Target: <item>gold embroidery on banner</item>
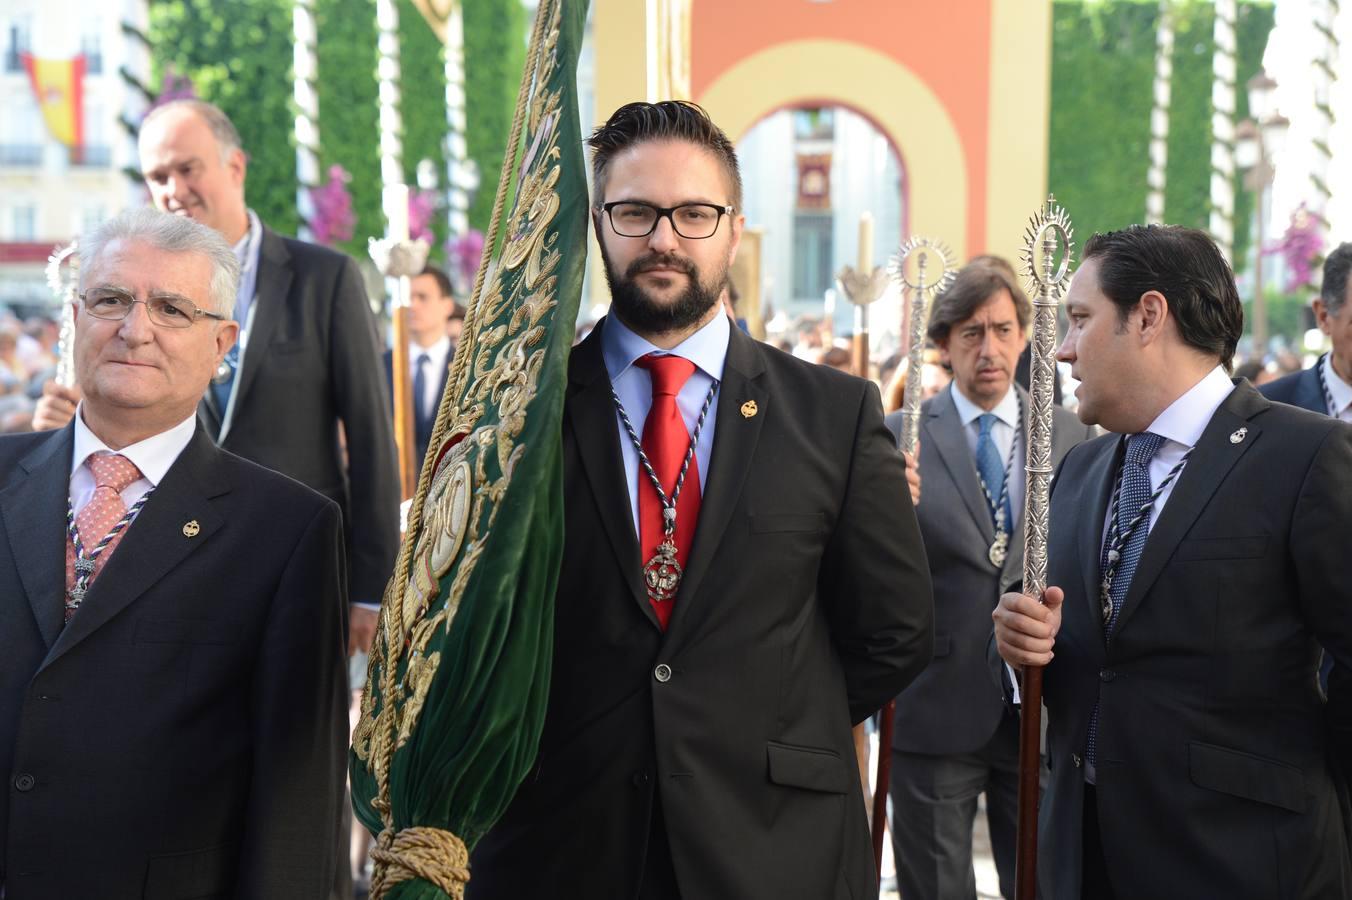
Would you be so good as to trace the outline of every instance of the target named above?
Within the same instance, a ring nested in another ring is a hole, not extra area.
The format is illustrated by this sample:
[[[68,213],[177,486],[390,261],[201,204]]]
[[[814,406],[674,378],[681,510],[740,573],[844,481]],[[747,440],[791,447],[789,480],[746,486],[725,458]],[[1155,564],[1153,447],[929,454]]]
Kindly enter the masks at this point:
[[[396,733],[396,748],[405,744],[414,731],[443,655],[427,651],[433,637],[451,626],[524,448],[519,442],[545,359],[546,315],[557,306],[558,229],[554,223],[562,203],[557,188],[561,173],[557,126],[561,120],[559,92],[537,89],[529,107],[529,148],[523,158],[514,206],[507,220],[500,262],[484,285],[473,320],[483,325],[466,335],[460,350],[471,355],[470,383],[434,438],[440,457],[423,502],[421,523],[403,584],[389,583],[382,603],[392,615],[382,615],[370,659],[371,671],[353,744],[355,756],[365,764],[371,757],[376,733]],[[552,15],[534,84],[545,85],[556,68],[561,4]],[[379,696],[388,666],[396,667],[393,696]],[[437,609],[445,577],[452,577],[443,604]],[[385,633],[391,622],[401,633]]]

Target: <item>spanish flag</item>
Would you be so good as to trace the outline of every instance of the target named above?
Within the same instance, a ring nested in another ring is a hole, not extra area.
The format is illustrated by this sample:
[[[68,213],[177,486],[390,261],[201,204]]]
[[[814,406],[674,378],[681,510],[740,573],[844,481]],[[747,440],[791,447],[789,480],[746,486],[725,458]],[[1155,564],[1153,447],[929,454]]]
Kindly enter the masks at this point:
[[[83,86],[86,64],[83,54],[70,59],[43,59],[35,57],[30,53],[22,53],[21,58],[30,79],[34,94],[42,111],[48,129],[55,139],[74,150],[83,146]]]

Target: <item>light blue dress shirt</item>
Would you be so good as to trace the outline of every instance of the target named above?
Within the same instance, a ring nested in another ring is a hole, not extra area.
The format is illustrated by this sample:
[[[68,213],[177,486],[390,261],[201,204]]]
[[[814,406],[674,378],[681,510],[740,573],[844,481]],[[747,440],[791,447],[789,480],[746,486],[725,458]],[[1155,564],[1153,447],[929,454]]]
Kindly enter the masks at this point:
[[[669,351],[661,350],[629,329],[614,314],[606,317],[601,336],[603,357],[610,380],[640,441],[652,398],[651,378],[648,371],[632,364],[638,359],[653,352],[679,356],[694,362],[696,369],[678,395],[677,402],[688,431],[692,434],[711,385],[722,380],[730,333],[730,324],[726,315],[719,314],[697,332]],[[635,534],[639,534],[637,482],[641,472],[637,451],[616,411],[616,437],[619,441]],[[702,495],[707,480],[715,434],[719,390],[715,390],[696,447],[696,459]]]

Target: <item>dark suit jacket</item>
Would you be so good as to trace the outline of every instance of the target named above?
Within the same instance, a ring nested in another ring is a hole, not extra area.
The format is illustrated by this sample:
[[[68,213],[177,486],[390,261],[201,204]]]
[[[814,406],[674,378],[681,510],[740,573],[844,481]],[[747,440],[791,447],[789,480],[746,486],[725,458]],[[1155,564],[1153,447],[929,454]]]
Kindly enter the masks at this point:
[[[350,258],[325,248],[284,237],[264,228],[257,281],[256,311],[241,367],[231,421],[224,424],[212,391],[207,391],[198,412],[206,431],[225,449],[299,481],[335,501],[343,512],[352,600],[379,602],[390,576],[398,546],[399,479],[388,396],[378,376],[381,344],[358,270]],[[346,466],[337,431],[341,420],[346,436]]]
[[[1352,896],[1352,868],[1330,767],[1352,761],[1352,696],[1346,676],[1352,661],[1352,581],[1346,573],[1346,536],[1352,524],[1352,495],[1345,478],[1352,469],[1352,426],[1267,400],[1243,381],[1212,417],[1151,531],[1110,643],[1105,646],[1097,583],[1103,523],[1121,450],[1119,435],[1110,435],[1074,448],[1065,458],[1051,494],[1048,583],[1066,589],[1055,655],[1045,674],[1050,782],[1043,800],[1039,856],[1042,897],[1078,897],[1084,773],[1082,759],[1091,712],[1099,702],[1097,801],[1107,867],[1119,897],[1331,898]],[[1326,706],[1314,677],[1321,642],[1337,660]]]
[[[415,471],[420,471],[425,458],[430,441],[432,427],[435,421],[435,409],[425,428],[419,427],[420,423],[415,415],[414,419],[415,429],[415,446],[413,450],[413,459]],[[392,408],[393,397],[392,351],[387,348],[382,354],[382,364],[389,398]],[[444,394],[450,370],[456,348],[452,347],[446,358],[438,383],[437,396],[439,397]]]
[[[1306,369],[1289,374],[1259,387],[1258,391],[1270,400],[1295,406],[1315,412],[1327,415],[1329,408],[1324,395],[1320,374],[1321,361]]]
[[[715,898],[806,900],[874,896],[877,890],[850,729],[904,687],[929,660],[932,642],[932,598],[901,459],[883,426],[878,390],[867,382],[795,359],[732,329],[719,399],[712,456],[692,550],[667,633],[662,634],[645,594],[610,385],[600,350],[604,320],[572,354],[563,428],[566,541],[558,592],[551,694],[540,755],[506,815],[476,848],[469,897],[514,900],[535,896],[617,900],[636,896],[658,794],[681,895],[688,900]]]
[[[65,524],[74,427],[54,432],[0,438],[0,647],[0,768],[8,782],[0,797],[0,877],[9,900],[247,897],[324,898],[332,883],[346,744],[345,605],[339,513],[335,506],[301,485],[218,449],[199,429],[128,530],[74,619],[63,628]],[[201,530],[191,538],[182,529],[192,520]]]
[[[917,512],[934,587],[935,603],[935,648],[933,661],[897,699],[893,749],[924,754],[960,754],[976,752],[991,739],[1005,714],[1005,701],[997,684],[992,681],[986,655],[992,629],[991,614],[1001,594],[1023,581],[1024,509],[1018,507],[1005,562],[998,570],[987,556],[995,531],[975,466],[975,461],[949,387],[922,405],[919,442],[922,497]],[[1068,409],[1053,407],[1052,465],[1056,465],[1074,445],[1093,435]],[[899,442],[903,416],[898,410],[884,420]],[[1022,386],[1015,385],[1029,414],[1030,401]],[[1015,466],[1024,466],[1023,437]]]

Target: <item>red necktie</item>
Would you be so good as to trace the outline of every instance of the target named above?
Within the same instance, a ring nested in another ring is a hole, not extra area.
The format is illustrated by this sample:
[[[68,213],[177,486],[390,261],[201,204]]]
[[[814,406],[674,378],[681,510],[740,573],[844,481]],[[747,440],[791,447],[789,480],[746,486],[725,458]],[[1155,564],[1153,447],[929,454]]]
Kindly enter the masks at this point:
[[[675,489],[682,465],[690,448],[690,437],[677,403],[677,395],[696,368],[693,362],[673,355],[649,355],[636,360],[634,364],[649,371],[652,384],[652,403],[643,427],[642,446],[669,500]],[[692,454],[676,505],[677,516],[674,538],[677,550],[677,560],[683,569],[686,565],[698,517],[700,502],[700,484],[697,461]],[[663,505],[645,469],[640,464],[638,475],[638,497],[641,559],[645,565],[655,555],[663,537]],[[669,622],[674,602],[649,598],[663,631]]]
[[[127,486],[142,477],[138,468],[126,457],[101,450],[89,456],[85,462],[93,474],[96,488],[91,498],[76,516],[76,526],[85,555],[90,555],[105,536],[127,514],[127,508],[120,495]],[[123,528],[97,557],[90,583],[97,577],[127,530]],[[68,591],[75,586],[74,553],[72,542],[67,540],[66,586]],[[68,607],[66,613],[67,622],[73,615],[75,610]]]

